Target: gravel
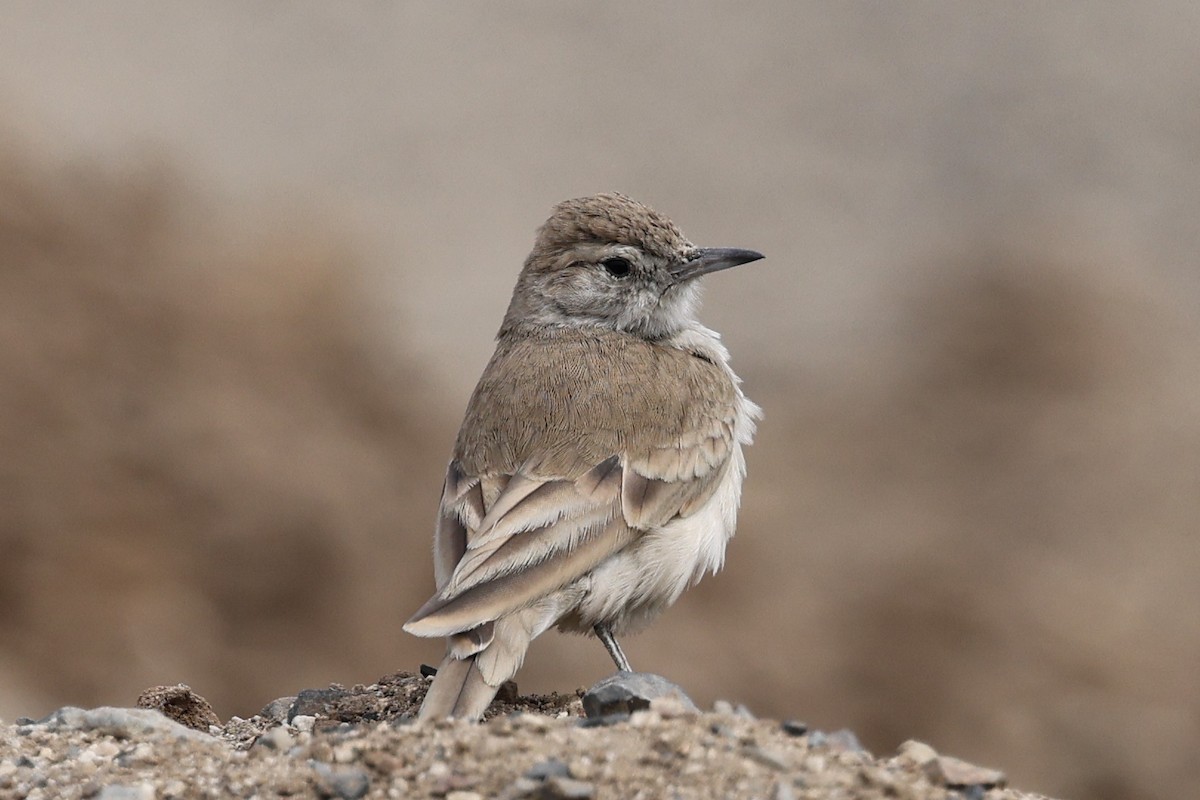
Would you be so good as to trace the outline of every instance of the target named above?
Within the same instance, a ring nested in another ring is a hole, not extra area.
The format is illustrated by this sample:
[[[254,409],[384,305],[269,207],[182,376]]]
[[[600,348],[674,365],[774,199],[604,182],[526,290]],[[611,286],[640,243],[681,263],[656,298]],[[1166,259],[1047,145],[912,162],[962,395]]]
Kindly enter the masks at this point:
[[[40,721],[0,726],[0,798],[134,800],[231,797],[372,798],[438,797],[453,800],[492,798],[775,798],[854,798],[858,800],[1031,800],[1041,797],[1005,788],[1004,774],[940,754],[927,744],[907,741],[893,757],[877,758],[861,748],[851,733],[826,734],[751,716],[726,703],[719,712],[696,713],[671,698],[631,712],[626,721],[605,725],[586,724],[579,694],[515,697],[496,705],[483,725],[456,721],[413,722],[428,680],[418,674],[398,673],[371,685],[300,692],[288,707],[292,723],[282,722],[284,703],[269,703],[263,715],[211,725],[205,734],[149,709],[62,709]],[[154,694],[193,720],[207,720],[187,687]]]

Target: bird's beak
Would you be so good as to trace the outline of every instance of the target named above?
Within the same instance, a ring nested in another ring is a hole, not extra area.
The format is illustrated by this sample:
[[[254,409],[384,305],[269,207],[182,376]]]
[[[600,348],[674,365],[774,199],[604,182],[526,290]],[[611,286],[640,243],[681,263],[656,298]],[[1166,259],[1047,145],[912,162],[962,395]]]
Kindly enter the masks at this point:
[[[736,248],[702,248],[696,257],[671,270],[677,284],[685,282],[710,273],[734,267],[764,258],[763,254],[752,250]]]

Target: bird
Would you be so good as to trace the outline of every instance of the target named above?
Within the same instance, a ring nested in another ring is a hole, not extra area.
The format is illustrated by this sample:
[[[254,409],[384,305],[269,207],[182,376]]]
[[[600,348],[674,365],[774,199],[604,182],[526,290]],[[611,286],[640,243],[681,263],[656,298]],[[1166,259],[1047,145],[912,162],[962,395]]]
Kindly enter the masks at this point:
[[[744,395],[719,334],[696,321],[701,276],[765,258],[753,249],[696,247],[668,217],[620,193],[604,193],[560,202],[542,226],[520,272],[491,357],[469,401],[444,481],[433,541],[435,593],[402,627],[417,637],[446,637],[448,649],[427,691],[417,719],[481,719],[501,685],[516,674],[533,639],[552,627],[568,633],[596,634],[619,671],[633,671],[616,637],[641,629],[705,575],[719,570],[734,532],[746,468],[742,448],[751,443],[762,410]]]

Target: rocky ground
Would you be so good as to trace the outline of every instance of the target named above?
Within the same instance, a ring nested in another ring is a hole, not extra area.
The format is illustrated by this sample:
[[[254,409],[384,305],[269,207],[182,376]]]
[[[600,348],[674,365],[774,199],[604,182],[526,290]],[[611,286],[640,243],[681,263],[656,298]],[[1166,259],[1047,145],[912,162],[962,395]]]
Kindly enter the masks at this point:
[[[719,701],[710,712],[695,712],[687,699],[666,693],[650,699],[623,685],[608,686],[606,692],[523,697],[507,684],[482,725],[461,722],[415,723],[413,717],[425,692],[426,676],[399,672],[371,685],[308,690],[271,702],[255,717],[221,722],[206,701],[186,686],[156,687],[143,693],[135,708],[62,709],[41,720],[20,719],[0,729],[0,797],[123,800],[206,797],[437,798],[468,800],[483,798],[810,798],[1016,800],[1042,797],[1006,788],[1003,774],[940,755],[929,745],[909,741],[895,754],[878,758],[862,749],[853,733],[809,731],[802,722],[757,719],[744,708]]]

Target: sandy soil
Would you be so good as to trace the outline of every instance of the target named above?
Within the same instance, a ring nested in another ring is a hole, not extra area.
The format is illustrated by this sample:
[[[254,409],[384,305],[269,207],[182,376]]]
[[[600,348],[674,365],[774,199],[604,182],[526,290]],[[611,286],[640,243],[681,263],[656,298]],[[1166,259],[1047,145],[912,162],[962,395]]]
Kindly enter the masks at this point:
[[[186,687],[157,687],[142,694],[138,708],[63,709],[45,719],[0,728],[0,795],[27,798],[98,798],[102,800],[207,797],[437,798],[472,800],[483,798],[771,798],[855,798],[859,800],[1033,800],[1039,796],[1005,788],[1004,774],[941,755],[927,745],[910,740],[893,756],[875,758],[846,730],[827,735],[798,723],[766,720],[723,702],[707,713],[688,712],[674,699],[653,700],[649,707],[618,718],[586,719],[577,695],[513,696],[495,702],[486,723],[416,723],[411,719],[423,696],[426,678],[400,672],[371,685],[312,690],[268,704],[261,715],[219,723],[205,700]]]

